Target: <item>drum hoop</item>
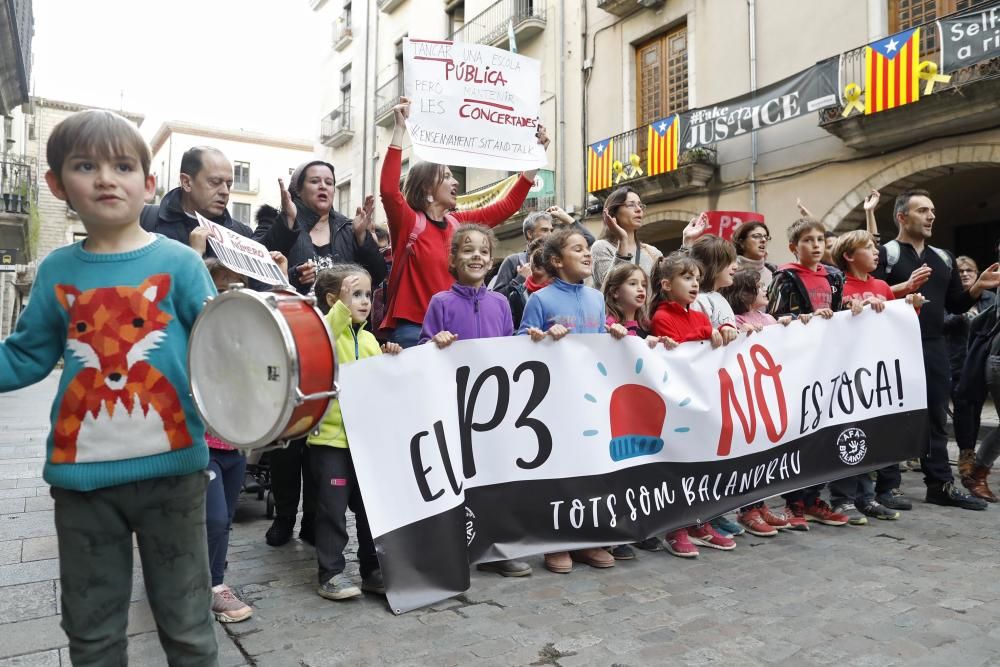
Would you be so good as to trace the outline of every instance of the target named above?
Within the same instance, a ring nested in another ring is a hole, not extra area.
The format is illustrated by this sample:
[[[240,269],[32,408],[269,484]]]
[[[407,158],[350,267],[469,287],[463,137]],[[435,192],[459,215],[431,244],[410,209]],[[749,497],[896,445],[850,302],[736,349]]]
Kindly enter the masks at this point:
[[[293,398],[299,383],[299,361],[290,327],[283,317],[272,317],[278,326],[289,363],[288,372],[286,376],[286,396]],[[286,428],[292,413],[296,407],[295,400],[288,400],[283,407],[277,422],[265,436],[251,443],[235,445],[240,450],[256,449],[275,441]],[[260,293],[247,289],[227,291],[206,301],[202,314],[217,304],[242,296],[249,296],[265,307],[271,314],[280,312],[273,300],[268,298],[269,293]],[[211,428],[201,408],[198,389],[193,381],[192,362],[192,346],[188,344],[188,374],[194,406],[206,430],[217,437],[223,438]],[[189,338],[193,340],[205,320],[200,315],[195,322]]]

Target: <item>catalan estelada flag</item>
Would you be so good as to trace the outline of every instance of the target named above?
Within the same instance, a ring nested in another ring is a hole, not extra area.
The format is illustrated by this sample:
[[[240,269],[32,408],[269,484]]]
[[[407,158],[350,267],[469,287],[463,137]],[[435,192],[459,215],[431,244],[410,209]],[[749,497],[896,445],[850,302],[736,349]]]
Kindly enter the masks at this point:
[[[679,117],[675,114],[671,117],[658,120],[648,126],[647,167],[647,176],[651,176],[677,169]]]
[[[918,64],[920,29],[916,28],[895,34],[865,46],[865,114],[872,114],[919,100]]]
[[[610,188],[612,184],[613,139],[606,139],[587,146],[587,192],[593,192]]]

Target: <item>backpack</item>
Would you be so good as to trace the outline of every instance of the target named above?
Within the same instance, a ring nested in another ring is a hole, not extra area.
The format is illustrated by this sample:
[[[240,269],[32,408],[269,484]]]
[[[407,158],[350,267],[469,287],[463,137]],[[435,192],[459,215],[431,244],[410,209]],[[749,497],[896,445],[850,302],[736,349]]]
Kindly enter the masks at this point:
[[[423,211],[415,211],[416,220],[409,234],[403,251],[398,261],[394,263],[388,279],[381,286],[373,292],[373,303],[380,302],[384,304],[381,320],[380,329],[385,328],[385,319],[394,308],[395,300],[401,278],[413,252],[416,241],[426,228],[428,219]],[[452,234],[456,231],[460,224],[459,219],[449,212],[444,216]],[[380,321],[378,317],[374,321]]]
[[[898,262],[900,255],[900,243],[896,240],[892,240],[884,244],[886,252],[886,276],[891,273],[893,266]],[[934,251],[951,270],[953,263],[950,254],[944,250],[933,246],[928,245],[927,247]]]

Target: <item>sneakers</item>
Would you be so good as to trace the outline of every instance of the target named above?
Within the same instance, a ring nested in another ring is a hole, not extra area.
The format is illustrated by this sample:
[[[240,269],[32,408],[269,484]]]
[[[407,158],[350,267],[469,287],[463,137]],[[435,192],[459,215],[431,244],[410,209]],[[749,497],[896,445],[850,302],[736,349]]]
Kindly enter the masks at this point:
[[[634,547],[647,551],[654,552],[663,551],[664,546],[660,538],[654,536],[633,544]]]
[[[853,503],[842,503],[832,510],[834,513],[846,516],[849,524],[858,526],[865,525],[868,523],[866,515],[859,511]]]
[[[573,566],[572,560],[568,552],[558,552],[544,555],[544,566],[550,571],[554,573],[567,573],[571,571]]]
[[[805,515],[805,507],[803,501],[791,501],[785,507],[783,513],[783,517],[788,521],[789,529],[800,531],[808,531],[809,527]]]
[[[588,548],[570,552],[570,556],[571,560],[589,565],[595,568],[609,568],[615,566],[615,558],[603,548]]]
[[[320,596],[326,599],[338,601],[354,598],[362,596],[362,591],[355,585],[351,581],[345,574],[341,573],[329,579],[326,583],[322,584],[318,587],[317,592]]]
[[[514,560],[503,560],[477,564],[477,570],[482,571],[495,573],[505,577],[517,577],[530,576],[532,573],[532,567],[526,562]]]
[[[743,534],[746,532],[743,526],[738,523],[731,520],[724,515],[711,519],[710,524],[716,531],[725,534],[723,535],[738,536]]]
[[[933,486],[928,486],[925,501],[929,503],[945,506],[952,506],[972,510],[986,510],[988,505],[987,501],[964,493],[958,490],[955,486],[953,482],[947,482],[939,487]]]
[[[884,520],[897,520],[900,516],[899,511],[893,510],[875,501],[873,501],[865,505],[863,505],[859,508],[862,513],[869,517]]]
[[[382,575],[381,568],[373,570],[367,577],[362,578],[361,591],[382,595],[386,595],[386,590],[384,580]],[[530,566],[528,569],[530,575]]]
[[[738,514],[738,521],[750,534],[761,537],[772,537],[778,534],[778,528],[770,526],[761,515],[758,508],[753,508],[749,510]]]
[[[719,533],[709,524],[700,524],[702,525],[692,527],[687,530],[690,542],[694,544],[721,550],[731,550],[735,548],[736,544],[732,538]]]
[[[315,514],[311,513],[304,513],[300,525],[300,531],[299,536],[300,540],[312,546],[315,546]]]
[[[693,558],[698,556],[699,552],[689,538],[687,530],[682,528],[667,534],[665,538],[665,547],[667,551],[673,555],[684,558]]]
[[[627,544],[623,544],[609,547],[609,551],[615,560],[630,560],[635,559],[636,555],[632,547]]]
[[[790,529],[791,527],[789,520],[782,514],[778,514],[772,511],[766,504],[762,504],[757,510],[763,520],[772,527],[781,530]]]
[[[841,526],[848,523],[848,516],[834,512],[830,506],[823,500],[818,498],[810,505],[805,507],[804,511],[806,520],[815,522],[831,526]]]
[[[281,546],[287,543],[291,540],[293,534],[296,517],[285,517],[279,516],[274,519],[272,524],[265,534],[265,539],[267,544],[274,547]]]
[[[213,597],[212,604],[212,612],[218,621],[224,623],[232,623],[244,621],[252,616],[254,609],[239,599],[227,585],[221,584],[212,588]]]
[[[876,496],[876,501],[881,504],[890,509],[897,510],[908,511],[912,509],[912,502],[904,496],[904,494],[898,489],[892,489]]]

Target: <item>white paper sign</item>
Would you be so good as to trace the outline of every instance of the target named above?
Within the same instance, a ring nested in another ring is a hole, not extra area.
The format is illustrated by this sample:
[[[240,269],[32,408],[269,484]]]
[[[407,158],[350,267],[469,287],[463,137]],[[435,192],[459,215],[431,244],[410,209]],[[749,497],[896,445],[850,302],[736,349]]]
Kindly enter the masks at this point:
[[[411,101],[408,127],[414,151],[421,159],[436,163],[499,170],[519,171],[540,168],[547,164],[545,152],[535,136],[539,121],[540,97],[540,61],[489,46],[434,40],[404,39],[403,45],[405,94]]]
[[[220,262],[225,266],[235,272],[271,285],[287,285],[287,279],[265,246],[211,221],[196,213],[199,226],[209,229],[208,241]]]

